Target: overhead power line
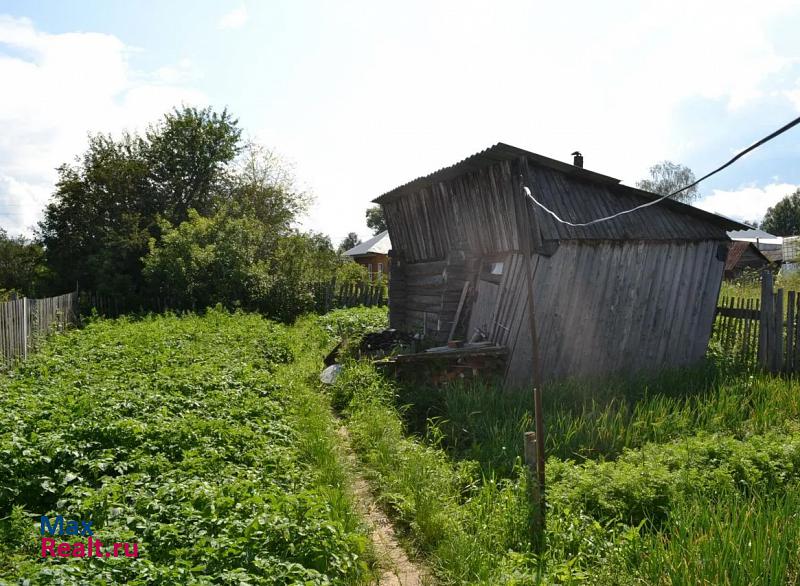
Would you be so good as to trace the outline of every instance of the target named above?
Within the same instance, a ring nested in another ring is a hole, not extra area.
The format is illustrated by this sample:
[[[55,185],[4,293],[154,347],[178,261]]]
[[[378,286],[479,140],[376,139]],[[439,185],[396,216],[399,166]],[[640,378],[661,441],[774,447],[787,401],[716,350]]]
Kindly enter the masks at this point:
[[[689,189],[695,186],[731,165],[745,155],[794,127],[800,123],[800,116],[750,146],[737,154],[725,163],[692,183],[678,190],[636,207],[618,212],[614,214],[585,222],[571,222],[563,219],[555,212],[547,207],[536,199],[527,186],[523,186],[526,195],[537,205],[559,222],[563,224],[575,227],[581,227],[608,221],[617,217],[634,212],[653,205]]]

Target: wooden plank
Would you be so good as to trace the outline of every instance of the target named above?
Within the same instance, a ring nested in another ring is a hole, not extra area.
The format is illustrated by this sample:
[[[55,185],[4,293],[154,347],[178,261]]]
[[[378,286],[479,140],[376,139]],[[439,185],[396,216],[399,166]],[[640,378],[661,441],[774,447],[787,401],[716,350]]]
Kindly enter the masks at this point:
[[[463,308],[464,304],[470,285],[469,281],[465,281],[463,285],[460,297],[448,336],[447,340],[448,342],[452,340],[456,330]]]
[[[774,322],[773,305],[773,278],[771,272],[763,271],[761,279],[761,303],[759,325],[759,338],[758,363],[763,369],[768,369],[770,365],[770,347],[772,343],[771,332],[771,327]]]
[[[787,297],[786,337],[786,348],[784,369],[789,372],[793,371],[794,367],[794,341],[795,313],[794,315],[796,301],[795,297],[796,295],[794,291],[789,291]]]

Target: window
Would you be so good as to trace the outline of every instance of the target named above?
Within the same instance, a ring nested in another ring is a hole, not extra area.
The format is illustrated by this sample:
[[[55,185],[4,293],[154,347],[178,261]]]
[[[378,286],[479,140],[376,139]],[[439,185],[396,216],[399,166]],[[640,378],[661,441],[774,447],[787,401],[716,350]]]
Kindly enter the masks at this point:
[[[380,276],[383,272],[383,263],[378,263],[377,266],[377,271]]]
[[[501,282],[505,266],[504,260],[499,260],[503,258],[495,256],[494,258],[489,258],[484,260],[481,266],[480,277],[481,280],[497,283]]]

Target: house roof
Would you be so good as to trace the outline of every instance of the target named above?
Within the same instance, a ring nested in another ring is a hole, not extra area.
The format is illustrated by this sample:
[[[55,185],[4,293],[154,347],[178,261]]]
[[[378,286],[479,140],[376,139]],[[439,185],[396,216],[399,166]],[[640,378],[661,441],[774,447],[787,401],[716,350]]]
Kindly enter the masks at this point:
[[[749,251],[753,255],[762,259],[765,263],[769,263],[770,261],[755,245],[750,242],[740,241],[735,241],[730,244],[727,258],[725,264],[725,271],[730,271],[734,269],[740,261],[745,253]]]
[[[502,161],[510,161],[526,158],[541,179],[539,185],[545,205],[557,211],[563,219],[578,223],[609,215],[603,212],[616,212],[659,199],[658,195],[621,184],[618,179],[540,155],[503,143],[497,143],[492,147],[468,157],[457,163],[411,181],[379,196],[373,201],[380,204],[389,203],[437,183],[448,180]],[[561,225],[553,228],[560,238],[579,237],[583,238],[606,237],[608,231],[630,232],[632,238],[643,230],[642,226],[633,227],[635,222],[649,224],[651,220],[637,220],[632,218],[635,214],[628,214],[621,218],[616,227],[609,230],[601,228],[602,224],[578,228]],[[730,230],[747,229],[747,226],[734,220],[670,199],[665,199],[656,206],[647,208],[652,211],[656,208],[664,209]],[[672,226],[663,226],[663,232],[678,235],[682,232],[671,222]],[[584,187],[587,183],[599,188],[592,192],[587,192]],[[569,200],[573,187],[581,193]],[[695,226],[694,235],[698,236],[702,230]],[[595,196],[599,203],[592,203],[591,196]],[[565,181],[558,180],[556,176],[563,177]]]
[[[757,241],[762,244],[782,244],[783,238],[766,232],[760,229],[750,228],[751,229],[729,231],[728,235],[731,240],[755,243]]]
[[[372,238],[364,242],[359,244],[343,253],[344,255],[354,257],[370,254],[387,254],[391,248],[391,242],[389,236],[388,231],[383,231]]]

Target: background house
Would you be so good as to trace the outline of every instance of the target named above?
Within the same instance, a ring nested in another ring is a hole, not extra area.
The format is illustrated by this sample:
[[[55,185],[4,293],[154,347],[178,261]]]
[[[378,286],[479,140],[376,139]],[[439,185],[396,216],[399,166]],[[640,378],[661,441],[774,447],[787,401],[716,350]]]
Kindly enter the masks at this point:
[[[726,231],[745,228],[739,223],[669,199],[610,221],[579,228],[558,222],[522,195],[522,184],[529,186],[537,198],[567,221],[578,223],[619,212],[656,199],[655,195],[619,184],[619,180],[500,143],[459,163],[399,187],[375,199],[383,208],[392,241],[392,273],[390,279],[390,324],[397,329],[422,331],[437,342],[446,342],[451,333],[468,340],[480,337],[508,348],[506,386],[526,386],[531,381],[532,367],[525,264],[527,247],[534,250],[530,266],[543,377],[548,380],[687,365],[700,360],[706,351],[729,243]]]
[[[779,263],[783,261],[783,237],[773,235],[760,229],[752,228],[730,231],[729,230],[728,235],[731,240],[735,242],[746,242],[751,243],[771,262]]]
[[[735,241],[730,244],[728,255],[725,264],[724,277],[728,279],[737,278],[746,268],[755,269],[760,269],[769,266],[770,260],[751,242]]]
[[[371,280],[375,281],[389,274],[389,252],[391,249],[391,243],[388,231],[383,231],[372,238],[344,252],[343,254],[350,257],[358,263],[366,267],[369,271]]]

